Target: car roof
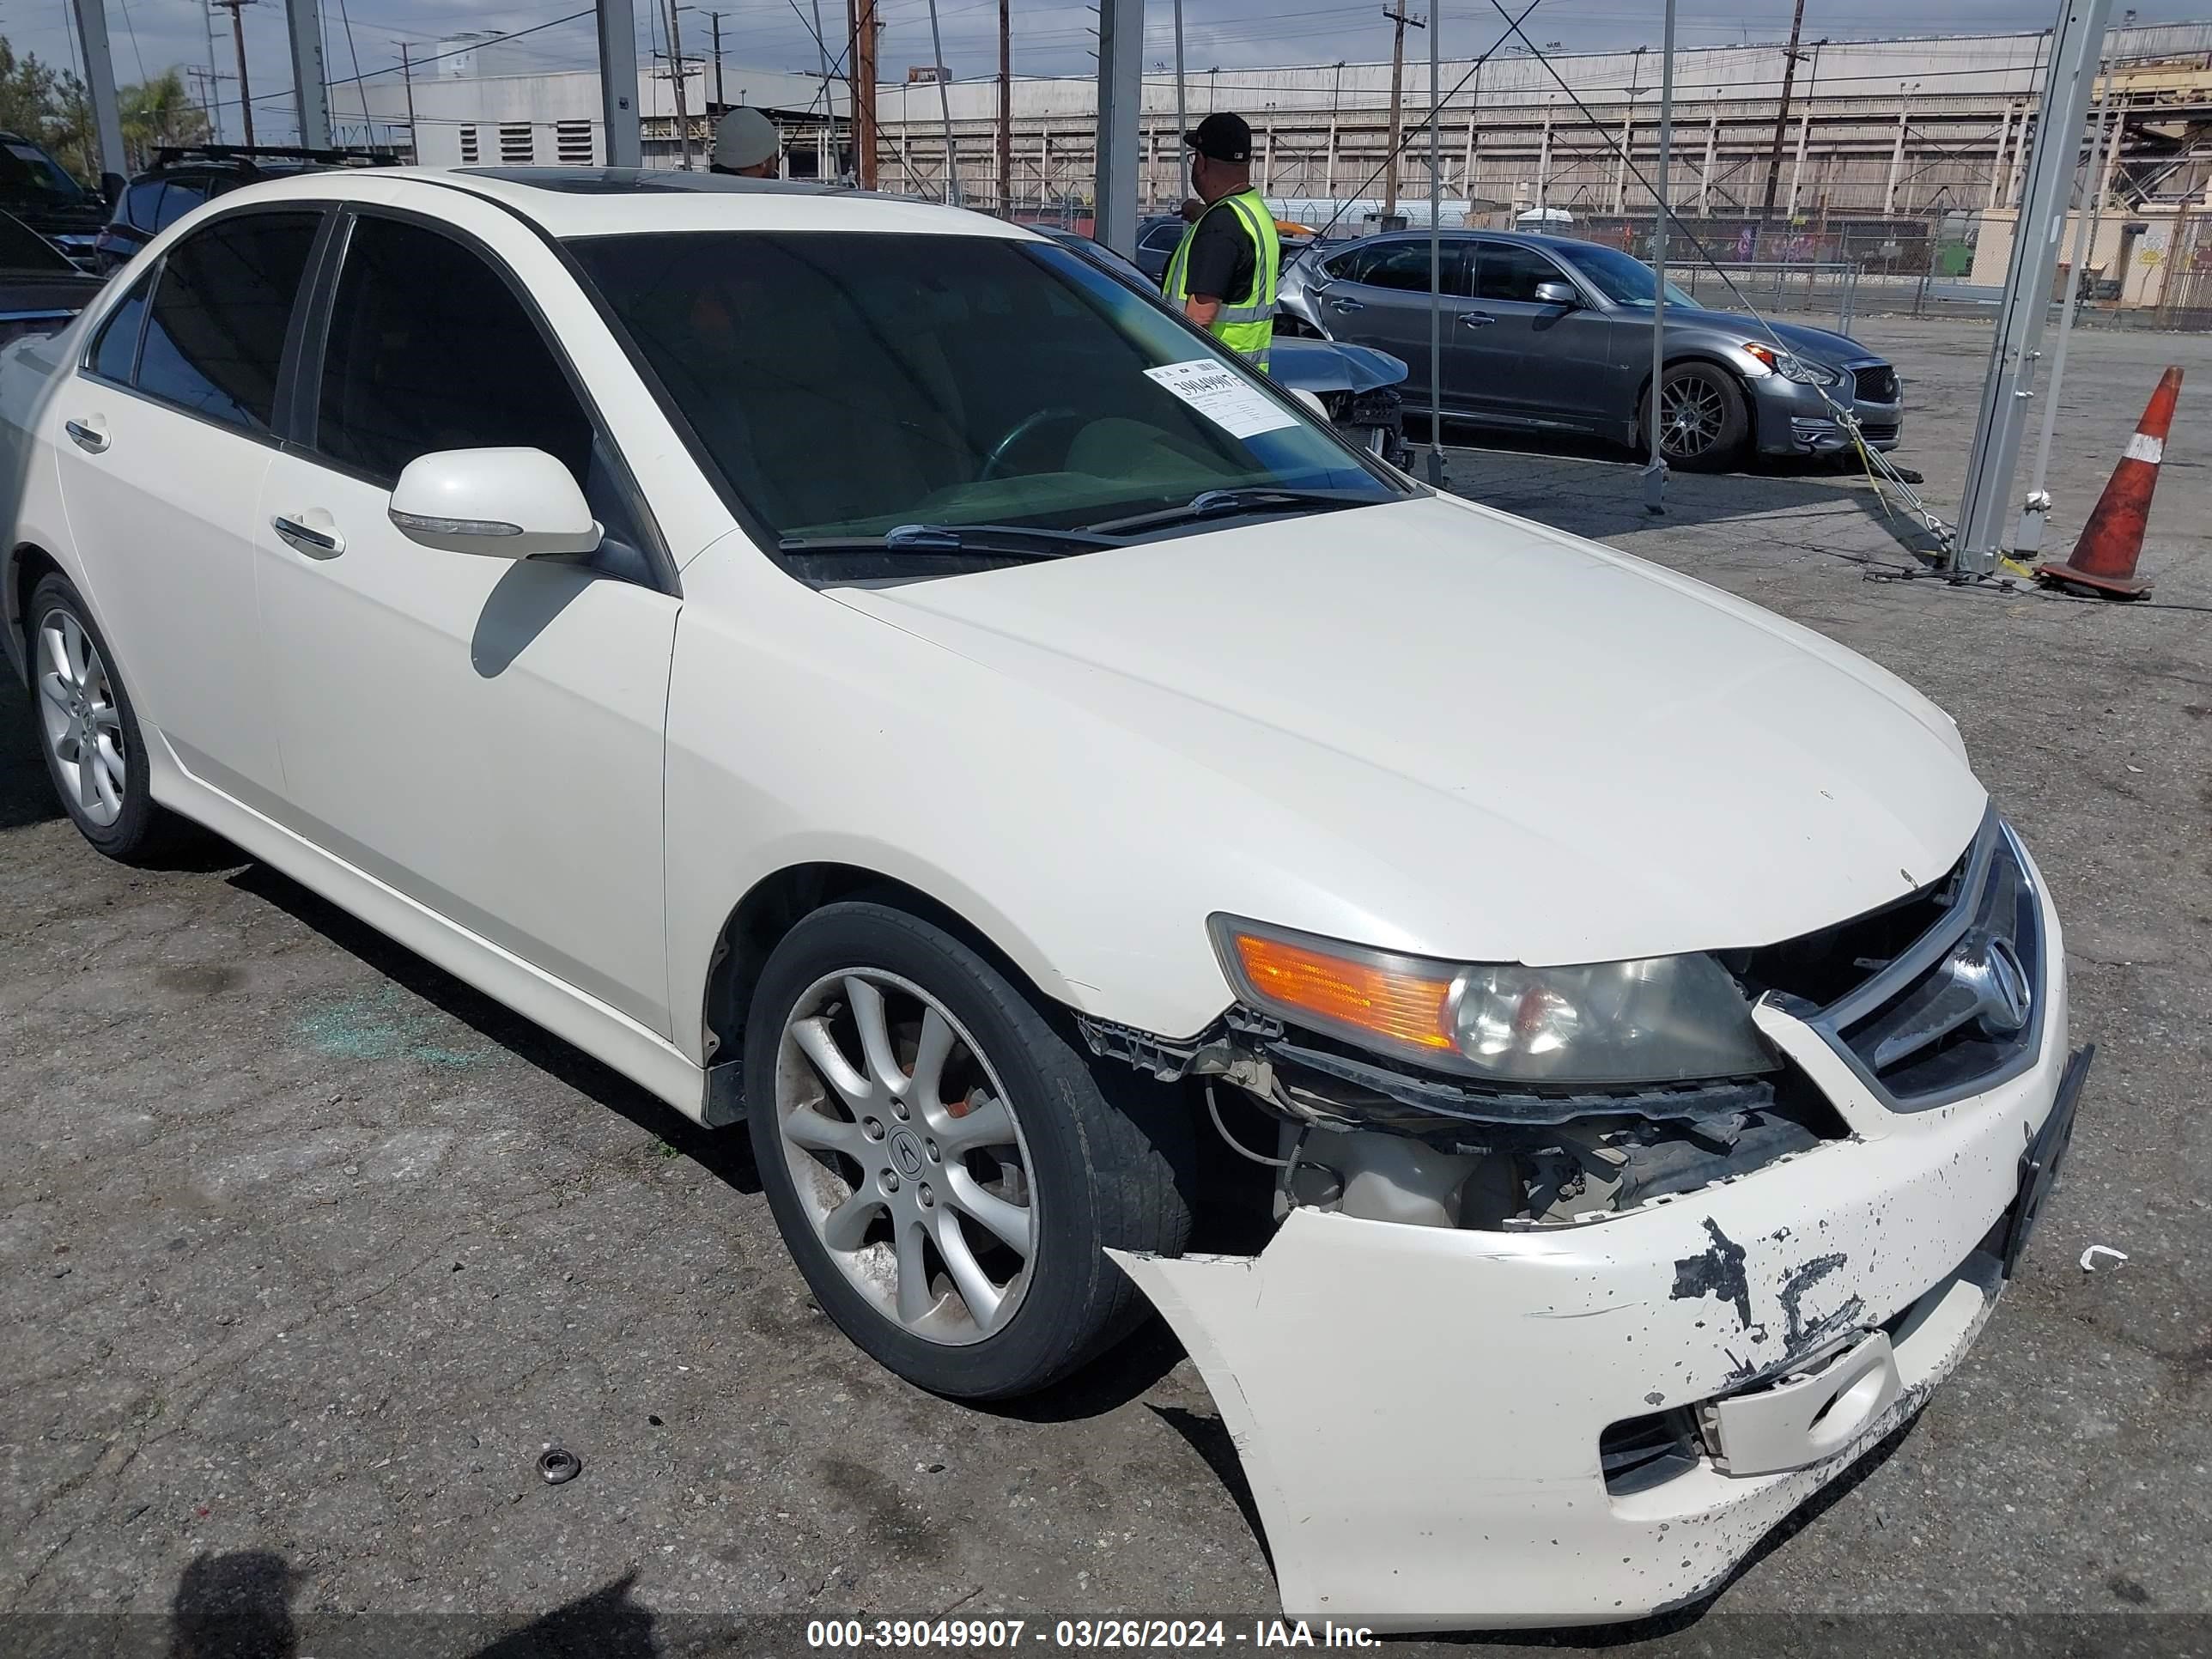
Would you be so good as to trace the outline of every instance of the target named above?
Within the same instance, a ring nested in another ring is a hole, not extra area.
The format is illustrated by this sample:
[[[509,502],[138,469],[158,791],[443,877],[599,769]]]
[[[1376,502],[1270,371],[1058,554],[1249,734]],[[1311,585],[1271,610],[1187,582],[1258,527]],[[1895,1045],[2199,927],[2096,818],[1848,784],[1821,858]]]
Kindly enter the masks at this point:
[[[1441,234],[1445,236],[1480,237],[1485,240],[1551,249],[1591,246],[1612,247],[1610,244],[1598,242],[1588,238],[1570,237],[1465,225],[1441,227]],[[1431,235],[1426,226],[1375,234],[1357,240],[1418,240],[1425,244]]]
[[[827,230],[969,235],[1012,240],[1031,239],[1027,229],[966,210],[811,183],[655,169],[552,167],[380,167],[319,171],[264,180],[224,196],[225,206],[307,198],[403,204],[436,216],[440,197],[459,191],[497,204],[557,239],[672,231],[731,230]]]

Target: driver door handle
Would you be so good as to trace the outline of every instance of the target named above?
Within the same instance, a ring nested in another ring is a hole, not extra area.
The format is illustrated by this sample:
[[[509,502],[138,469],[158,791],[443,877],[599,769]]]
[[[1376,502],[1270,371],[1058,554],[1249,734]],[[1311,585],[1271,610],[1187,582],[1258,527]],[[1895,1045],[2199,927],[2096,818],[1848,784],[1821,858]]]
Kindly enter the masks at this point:
[[[1496,317],[1490,313],[1480,312],[1468,312],[1462,314],[1460,320],[1464,326],[1477,328],[1492,325],[1497,321]]]
[[[312,509],[297,516],[279,514],[273,516],[270,524],[279,536],[296,550],[314,558],[331,558],[343,553],[345,540],[329,522],[329,515]],[[325,521],[322,526],[306,522],[310,514]]]
[[[1350,313],[1361,311],[1365,308],[1363,302],[1349,298],[1337,298],[1327,301],[1330,307],[1340,313]]]
[[[93,453],[102,453],[109,449],[111,440],[100,418],[95,416],[90,421],[68,420],[64,424],[67,434],[82,449]]]

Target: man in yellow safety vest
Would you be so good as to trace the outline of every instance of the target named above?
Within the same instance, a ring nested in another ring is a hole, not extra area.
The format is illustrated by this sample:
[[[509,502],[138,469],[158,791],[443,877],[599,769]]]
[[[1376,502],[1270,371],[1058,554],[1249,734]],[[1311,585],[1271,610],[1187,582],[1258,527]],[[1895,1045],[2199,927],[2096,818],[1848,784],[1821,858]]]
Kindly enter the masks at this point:
[[[1250,182],[1251,131],[1246,121],[1231,112],[1210,113],[1183,141],[1193,152],[1191,181],[1206,209],[1186,231],[1163,276],[1164,294],[1190,319],[1263,371],[1267,368],[1280,259],[1279,242],[1271,211]]]

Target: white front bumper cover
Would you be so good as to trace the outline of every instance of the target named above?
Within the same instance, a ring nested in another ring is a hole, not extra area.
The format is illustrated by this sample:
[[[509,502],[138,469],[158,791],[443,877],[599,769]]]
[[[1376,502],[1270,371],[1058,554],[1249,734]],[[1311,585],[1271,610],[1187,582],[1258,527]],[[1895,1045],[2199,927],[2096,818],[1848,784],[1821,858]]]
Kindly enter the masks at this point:
[[[1257,1257],[1117,1257],[1187,1346],[1237,1444],[1264,1524],[1285,1613],[1401,1631],[1629,1620],[1694,1601],[1718,1587],[1775,1525],[1913,1413],[1959,1361],[1992,1310],[2003,1270],[1983,1243],[2015,1202],[2023,1152],[2053,1109],[2068,1066],[2066,986],[2056,920],[2045,908],[2051,952],[2041,1053],[2031,1069],[1983,1094],[1912,1115],[1887,1112],[1805,1024],[1762,1005],[1759,1024],[1827,1091],[1854,1133],[1735,1180],[1589,1224],[1520,1233],[1417,1226],[1296,1208]],[[1608,1492],[1600,1465],[1600,1437],[1613,1424],[1735,1393],[1786,1373],[1853,1334],[1886,1327],[1894,1355],[1894,1391],[1840,1447],[1784,1473],[1730,1476],[1705,1457],[1673,1479],[1626,1496]]]

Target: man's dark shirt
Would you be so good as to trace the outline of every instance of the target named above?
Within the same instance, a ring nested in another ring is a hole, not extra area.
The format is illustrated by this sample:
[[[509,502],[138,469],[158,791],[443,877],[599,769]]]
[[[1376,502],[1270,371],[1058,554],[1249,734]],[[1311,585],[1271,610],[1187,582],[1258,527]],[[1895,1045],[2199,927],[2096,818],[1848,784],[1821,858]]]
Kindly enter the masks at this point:
[[[1188,296],[1209,296],[1231,306],[1249,302],[1256,273],[1254,242],[1237,211],[1224,200],[1208,210],[1199,222],[1187,262],[1184,287]]]

